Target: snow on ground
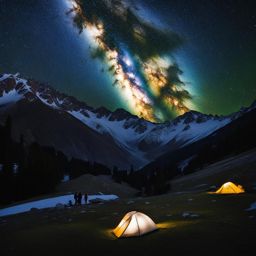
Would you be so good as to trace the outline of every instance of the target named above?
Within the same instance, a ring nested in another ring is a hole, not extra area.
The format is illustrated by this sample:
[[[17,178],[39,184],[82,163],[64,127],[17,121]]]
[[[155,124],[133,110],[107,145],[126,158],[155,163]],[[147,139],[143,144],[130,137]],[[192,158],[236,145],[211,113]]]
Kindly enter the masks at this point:
[[[226,125],[231,121],[230,118],[227,118],[222,120],[210,118],[204,122],[198,123],[195,121],[193,121],[188,124],[181,122],[177,124],[173,124],[172,121],[168,126],[160,125],[155,129],[147,133],[143,140],[148,142],[155,141],[163,145],[168,143],[172,140],[183,143],[183,147],[189,144],[207,136],[213,132]]]
[[[4,74],[0,77],[0,81],[3,81],[8,78],[12,76],[12,74]]]
[[[159,145],[164,145],[173,140],[179,142],[183,142],[183,146],[187,145],[209,135],[211,133],[226,125],[231,121],[230,118],[222,119],[217,119],[211,118],[202,123],[198,123],[195,121],[191,122],[189,125],[183,122],[177,124],[169,123],[169,125],[163,124],[155,124],[145,121],[146,129],[142,132],[138,132],[133,124],[134,120],[133,118],[121,120],[109,120],[110,116],[97,117],[97,114],[87,110],[86,112],[88,116],[84,115],[82,109],[78,111],[73,110],[67,112],[94,130],[102,134],[106,133],[111,135],[120,146],[125,148],[133,153],[139,141],[143,140],[149,144],[156,143]],[[144,154],[144,151],[136,150],[136,154],[143,158]]]
[[[131,125],[129,128],[124,128],[128,125],[135,121],[132,119],[124,120],[116,121],[118,120],[113,121],[109,120],[109,116],[99,117],[94,113],[90,111],[86,111],[89,117],[84,115],[81,111],[76,111],[72,110],[67,112],[92,129],[102,134],[110,134],[119,146],[120,146],[127,150],[132,154],[135,154],[138,158],[138,156],[143,159],[144,153],[139,150],[135,150],[136,148],[136,144],[153,128],[153,124],[145,121],[147,124],[147,129],[141,133],[136,131],[136,127]]]
[[[143,133],[139,133],[134,130],[137,128],[132,126],[128,128],[124,128],[124,126],[128,125],[129,123],[135,121],[132,119],[128,120],[124,120],[116,121],[118,120],[112,121],[109,120],[109,116],[105,117],[106,116],[98,118],[96,114],[89,111],[87,111],[88,117],[82,114],[81,111],[68,111],[71,115],[78,119],[85,124],[94,130],[95,130],[101,133],[108,133],[112,135],[115,139],[128,147],[129,147],[131,142],[134,141],[136,142],[139,139],[147,132],[149,128],[153,128],[153,124],[147,122],[148,129],[144,132]]]
[[[45,100],[43,97],[41,97],[40,93],[36,92],[36,95],[39,100],[46,105],[48,105],[50,107],[57,109],[59,108],[56,104],[55,102],[49,103],[46,98]]]
[[[68,194],[70,195],[67,195],[55,197],[39,200],[26,203],[13,206],[1,209],[0,210],[0,217],[10,215],[21,213],[29,211],[33,208],[41,209],[54,207],[58,204],[68,204],[69,200],[71,200],[73,204],[74,202],[73,194]],[[89,203],[92,200],[96,199],[100,199],[106,201],[115,200],[119,198],[115,195],[105,195],[99,194],[101,195],[88,195],[88,199]],[[82,204],[84,204],[84,200],[82,200]]]
[[[18,92],[14,89],[7,92],[4,91],[2,96],[0,98],[0,105],[4,105],[12,102],[16,102],[20,100],[23,96],[19,94],[18,93]]]
[[[61,182],[65,182],[70,181],[70,175],[66,174],[66,176],[65,174]]]
[[[247,211],[256,210],[256,202],[255,202],[251,204],[250,207],[251,208],[246,209]]]
[[[178,168],[179,168],[182,173],[183,171],[189,164],[191,160],[197,156],[198,155],[194,155],[184,160],[179,163]]]
[[[17,86],[18,83],[23,84],[22,90],[23,89],[27,89],[25,90],[31,91],[29,84],[28,86],[28,81],[25,79],[19,77],[20,74],[18,73],[14,74],[4,74],[0,77],[0,81],[3,81],[9,78],[11,78],[15,80]]]
[[[183,147],[196,141],[207,136],[215,131],[228,124],[231,120],[228,118],[222,120],[210,119],[203,123],[199,123],[193,122],[189,124],[190,128],[184,131],[180,131],[177,137],[178,138],[181,140],[182,139],[187,141],[183,146]]]
[[[25,79],[19,78],[19,73],[18,73],[14,75],[10,74],[3,74],[0,78],[0,82],[5,80],[6,79],[11,78],[15,80],[16,85],[18,84],[22,84],[22,86],[18,89],[13,89],[7,92],[5,91],[4,90],[2,95],[0,98],[0,105],[8,104],[9,103],[18,101],[24,97],[24,93],[19,94],[21,93],[18,92],[23,90],[27,91],[31,91],[30,87],[27,82],[29,82]]]

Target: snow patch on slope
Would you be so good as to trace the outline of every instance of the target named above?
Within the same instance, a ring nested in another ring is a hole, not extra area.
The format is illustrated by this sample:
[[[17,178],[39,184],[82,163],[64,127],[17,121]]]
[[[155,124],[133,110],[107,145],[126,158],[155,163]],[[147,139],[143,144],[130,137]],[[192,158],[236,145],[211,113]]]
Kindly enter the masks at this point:
[[[45,99],[42,97],[41,96],[37,91],[36,94],[36,95],[39,100],[46,105],[53,108],[58,109],[60,108],[55,104],[57,103],[54,102],[50,103],[46,100],[48,99]]]
[[[16,102],[24,98],[24,92],[28,92],[29,90],[31,93],[31,89],[29,85],[28,86],[28,81],[25,79],[19,78],[19,73],[18,73],[14,75],[12,74],[3,74],[0,78],[0,82],[10,78],[15,80],[15,85],[19,84],[20,86],[21,87],[17,88],[16,87],[9,91],[5,91],[4,89],[2,96],[0,98],[0,105],[2,105],[7,104],[12,102]],[[22,90],[23,92],[23,93],[21,92]],[[1,86],[0,88],[1,90]]]
[[[153,128],[153,124],[149,123],[147,128],[143,133],[136,132],[134,127],[130,127],[126,128],[129,124],[129,120],[125,119],[120,121],[114,120],[116,121],[110,121],[109,116],[105,116],[98,118],[96,114],[90,111],[86,111],[89,117],[84,115],[81,111],[68,111],[71,115],[78,119],[92,129],[102,134],[107,134],[111,135],[114,139],[120,146],[124,147],[133,151],[136,146],[137,142],[147,133]],[[133,119],[130,120],[133,121]]]
[[[107,111],[102,113],[96,109],[93,109],[70,97],[63,95],[48,87],[40,87],[40,90],[30,87],[28,81],[18,77],[20,74],[4,74],[0,79],[2,81],[8,78],[13,78],[19,86],[15,88],[17,94],[13,91],[8,92],[8,95],[4,94],[4,97],[0,98],[0,105],[9,102],[17,101],[29,91],[33,94],[34,98],[38,99],[44,104],[51,108],[65,111],[98,133],[111,136],[120,147],[128,151],[135,156],[144,159],[147,151],[154,150],[153,147],[158,147],[161,153],[165,145],[172,142],[182,147],[186,146],[209,135],[232,121],[232,120],[239,115],[233,116],[221,117],[201,114],[201,113],[194,111],[189,112],[172,121],[161,124],[151,123],[128,114],[123,116],[116,112],[111,113]]]
[[[194,121],[188,124],[181,122],[175,125],[171,122],[170,125],[160,129],[156,129],[151,131],[144,139],[149,143],[153,142],[157,142],[163,144],[168,144],[172,140],[183,142],[182,146],[185,146],[202,138],[207,136],[218,129],[228,124],[231,121],[228,117],[227,119],[219,120],[210,119],[202,123],[198,123]]]
[[[23,97],[22,95],[18,94],[16,90],[14,89],[13,89],[8,92],[6,92],[4,91],[2,96],[0,98],[0,105],[3,105],[11,103],[16,102],[22,99]]]
[[[184,169],[189,165],[190,161],[196,157],[198,155],[194,155],[184,160],[179,163],[178,168],[179,168],[182,173]]]
[[[71,195],[67,195],[49,198],[30,202],[13,206],[11,207],[5,208],[0,210],[0,217],[10,215],[21,213],[29,211],[33,208],[41,209],[54,207],[58,204],[64,204],[62,205],[68,204],[68,203],[70,199],[74,205],[74,200],[73,195],[69,194]],[[102,195],[89,195],[88,198],[89,203],[91,200],[99,198],[100,199],[106,201],[115,200],[119,198],[115,195],[104,195],[100,194]]]
[[[256,210],[256,202],[255,202],[254,203],[253,202],[247,210],[246,208],[247,211]]]
[[[21,89],[25,89],[31,92],[31,89],[29,85],[28,86],[28,81],[25,79],[19,77],[20,74],[18,73],[14,74],[15,75],[11,74],[3,74],[0,78],[0,82],[5,80],[9,78],[11,78],[15,80],[17,86],[18,83],[24,84],[23,85]]]
[[[190,127],[191,128],[182,133],[182,137],[188,139],[188,141],[182,146],[184,146],[191,143],[196,141],[207,136],[213,132],[217,130],[231,122],[231,121],[228,117],[227,119],[219,120],[207,120],[206,122],[202,123],[198,123],[194,122],[189,125]]]
[[[4,74],[0,77],[0,81],[3,81],[11,77],[12,76],[14,75],[10,74]]]
[[[94,113],[90,111],[86,111],[86,116],[82,112],[82,108],[78,111],[67,111],[73,116],[94,130],[102,134],[108,134],[113,137],[117,144],[131,153],[143,159],[146,153],[138,148],[139,143],[143,141],[148,144],[153,144],[160,148],[161,147],[167,144],[171,141],[174,141],[178,143],[183,147],[198,140],[207,136],[213,132],[226,125],[232,120],[229,118],[217,118],[211,117],[202,122],[199,123],[195,120],[188,123],[181,119],[178,123],[171,122],[162,124],[155,124],[148,122],[143,123],[147,128],[140,132],[136,131],[136,126],[133,125],[135,122],[134,118],[120,120],[109,120],[111,116],[103,116],[99,117]]]

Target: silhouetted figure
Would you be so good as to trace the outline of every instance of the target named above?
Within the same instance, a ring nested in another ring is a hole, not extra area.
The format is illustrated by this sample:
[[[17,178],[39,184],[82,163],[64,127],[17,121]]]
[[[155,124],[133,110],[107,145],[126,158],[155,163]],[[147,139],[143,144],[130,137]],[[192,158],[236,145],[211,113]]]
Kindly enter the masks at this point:
[[[84,199],[86,205],[88,202],[88,194],[86,193],[84,195]]]
[[[78,205],[81,205],[82,199],[82,193],[80,191],[78,194]]]
[[[74,194],[75,205],[78,205],[78,193],[76,191]]]

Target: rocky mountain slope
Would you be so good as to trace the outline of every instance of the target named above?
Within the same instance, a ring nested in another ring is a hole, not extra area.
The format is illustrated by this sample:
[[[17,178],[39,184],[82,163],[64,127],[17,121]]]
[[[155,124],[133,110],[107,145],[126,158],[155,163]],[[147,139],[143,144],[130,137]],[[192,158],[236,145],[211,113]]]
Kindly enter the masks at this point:
[[[14,135],[18,139],[21,133],[24,134],[27,142],[36,141],[42,144],[53,146],[70,156],[77,157],[82,159],[101,162],[111,167],[115,165],[121,168],[129,168],[132,163],[136,168],[141,167],[165,153],[173,151],[188,145],[205,137],[236,119],[245,113],[251,110],[251,108],[243,108],[240,111],[229,116],[219,116],[207,115],[194,111],[189,112],[171,121],[159,124],[150,122],[133,115],[122,109],[118,109],[112,112],[103,107],[95,109],[80,101],[75,98],[59,92],[49,86],[30,79],[26,79],[20,78],[19,74],[4,74],[0,76],[0,121],[3,122],[9,114],[13,117],[14,129]]]

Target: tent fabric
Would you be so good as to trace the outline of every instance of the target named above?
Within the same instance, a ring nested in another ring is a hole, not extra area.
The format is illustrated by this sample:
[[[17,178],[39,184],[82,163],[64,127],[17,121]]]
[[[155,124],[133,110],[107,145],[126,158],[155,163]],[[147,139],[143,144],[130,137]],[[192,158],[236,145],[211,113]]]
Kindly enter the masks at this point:
[[[144,214],[140,212],[135,211],[131,211],[126,214],[118,225],[113,231],[113,232],[118,238],[121,237],[125,237],[140,236],[155,230],[158,228],[151,218]]]
[[[241,185],[235,185],[235,184],[231,182],[228,182],[224,184],[215,192],[212,193],[219,194],[233,194],[244,193],[245,191]]]

